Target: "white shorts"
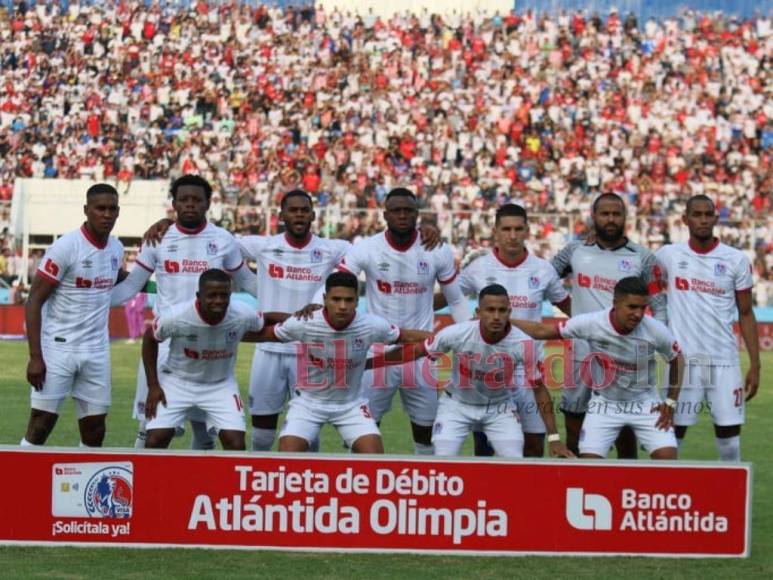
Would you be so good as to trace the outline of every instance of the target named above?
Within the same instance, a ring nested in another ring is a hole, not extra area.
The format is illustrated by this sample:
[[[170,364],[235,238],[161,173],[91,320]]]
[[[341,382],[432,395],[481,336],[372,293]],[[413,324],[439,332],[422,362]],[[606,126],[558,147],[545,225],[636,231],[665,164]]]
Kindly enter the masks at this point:
[[[303,438],[309,443],[318,440],[322,426],[328,423],[335,427],[341,437],[350,449],[359,437],[381,434],[365,400],[361,399],[348,403],[340,405],[321,404],[302,394],[291,399],[285,421],[280,431],[279,437],[292,436]]]
[[[725,366],[716,366],[691,364],[685,370],[682,388],[681,387],[674,419],[677,426],[690,426],[696,424],[700,414],[708,410],[715,426],[732,426],[745,424],[745,403],[744,382],[739,365]]]
[[[377,370],[368,370],[363,373],[361,385],[361,394],[367,400],[375,421],[380,422],[384,416],[391,408],[392,400],[398,389],[404,409],[414,424],[427,427],[432,426],[437,412],[438,400],[438,394],[437,385],[432,385],[422,373],[422,368],[426,367],[425,374],[429,368],[430,362],[426,357],[415,361],[399,365],[388,366]],[[432,370],[433,377],[437,375],[437,371]],[[379,383],[374,385],[374,377]]]
[[[208,430],[225,430],[246,431],[243,403],[240,396],[237,383],[231,379],[217,383],[193,385],[189,382],[169,374],[160,374],[159,379],[167,402],[166,406],[158,404],[156,417],[147,421],[146,430],[172,428],[177,428],[183,425],[192,409],[198,410],[206,423]]]
[[[147,399],[148,391],[147,379],[142,359],[140,359],[137,372],[137,377],[134,404],[133,405],[133,418],[141,422],[145,422],[145,404]],[[161,362],[165,360],[168,355],[170,341],[167,340],[158,344],[158,348],[157,367],[160,367]],[[205,422],[205,416],[197,407],[189,412],[188,419],[194,421]],[[159,371],[159,377],[162,373]]]
[[[250,376],[249,399],[249,411],[251,415],[256,416],[273,415],[278,414],[283,410],[286,400],[291,397],[296,383],[298,358],[296,354],[275,352],[264,350],[258,345],[254,354]]]
[[[546,428],[534,396],[534,389],[528,388],[516,388],[513,397],[521,422],[524,433],[533,434],[546,434]]]
[[[498,404],[493,403],[489,406],[467,404],[454,399],[448,392],[440,398],[436,420],[433,426],[432,442],[435,446],[435,455],[458,455],[465,440],[471,431],[483,431],[494,449],[496,455],[506,457],[523,458],[524,435],[517,410],[512,400],[506,400]]]
[[[588,403],[592,394],[593,390],[592,386],[598,386],[603,384],[604,378],[604,371],[599,365],[592,362],[576,361],[572,361],[572,372],[573,380],[571,384],[567,385],[565,380],[559,407],[562,412],[576,414],[585,414],[587,411]]]
[[[109,350],[90,352],[76,352],[59,350],[49,345],[42,345],[42,353],[46,368],[45,379],[41,391],[31,390],[31,407],[55,413],[68,395],[75,399],[94,405],[102,410],[106,410],[111,405],[111,359]],[[56,411],[51,411],[52,405],[56,405]]]
[[[634,431],[637,439],[649,454],[658,449],[671,447],[676,448],[677,444],[673,428],[664,431],[655,426],[660,412],[655,408],[661,401],[649,398],[637,401],[609,401],[600,396],[593,396],[588,405],[579,440],[579,450],[581,454],[586,453],[606,457],[623,427],[630,426]]]

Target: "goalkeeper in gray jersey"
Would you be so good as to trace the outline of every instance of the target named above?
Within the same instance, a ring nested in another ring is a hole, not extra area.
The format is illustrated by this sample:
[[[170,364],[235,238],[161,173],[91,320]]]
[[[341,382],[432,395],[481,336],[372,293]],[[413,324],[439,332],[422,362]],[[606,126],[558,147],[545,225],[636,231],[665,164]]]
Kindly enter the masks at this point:
[[[559,275],[572,281],[571,298],[572,316],[594,312],[612,307],[614,288],[618,281],[627,277],[638,277],[646,284],[652,295],[650,306],[657,320],[666,321],[665,299],[659,292],[659,286],[655,273],[656,261],[653,253],[640,245],[632,242],[625,236],[626,208],[621,196],[611,193],[605,193],[596,198],[592,206],[592,216],[595,235],[593,241],[572,241],[555,256],[552,263]],[[560,407],[565,416],[567,435],[567,446],[577,454],[580,432],[590,396],[592,387],[603,380],[603,370],[591,356],[591,349],[585,340],[573,340],[573,368],[571,372],[564,371],[564,387]],[[625,428],[621,432],[616,444],[619,458],[637,458],[636,440],[632,430]]]

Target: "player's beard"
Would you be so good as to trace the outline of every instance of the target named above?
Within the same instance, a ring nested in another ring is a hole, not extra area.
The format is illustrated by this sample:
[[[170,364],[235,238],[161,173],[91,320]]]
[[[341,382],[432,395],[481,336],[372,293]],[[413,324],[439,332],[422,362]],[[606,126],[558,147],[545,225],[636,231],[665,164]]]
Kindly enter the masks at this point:
[[[623,236],[623,227],[616,227],[614,232],[610,233],[605,228],[595,225],[595,229],[596,237],[601,240],[607,243],[613,243],[619,241]]]

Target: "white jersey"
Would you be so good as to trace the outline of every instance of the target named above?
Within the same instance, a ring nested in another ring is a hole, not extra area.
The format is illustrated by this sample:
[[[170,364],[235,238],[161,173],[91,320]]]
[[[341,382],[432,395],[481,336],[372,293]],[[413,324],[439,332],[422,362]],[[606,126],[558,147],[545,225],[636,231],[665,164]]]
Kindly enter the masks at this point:
[[[741,251],[718,242],[707,252],[699,252],[690,247],[689,243],[666,245],[656,252],[661,280],[666,285],[669,328],[677,338],[689,360],[706,360],[715,365],[734,365],[739,363],[738,345],[732,328],[737,314],[736,293],[750,291],[753,283],[752,266],[748,258]]]
[[[414,233],[411,242],[404,247],[395,246],[388,231],[368,238],[353,246],[339,267],[356,275],[366,272],[366,294],[369,312],[383,317],[399,327],[431,331],[434,323],[433,294],[436,280],[442,285],[452,282],[458,276],[452,251],[448,243],[429,252],[422,246],[418,234]]]
[[[499,284],[505,287],[508,293],[512,310],[512,318],[525,320],[540,321],[542,317],[542,302],[546,299],[555,304],[559,304],[568,298],[569,294],[564,288],[558,274],[549,262],[526,252],[522,260],[516,263],[509,263],[503,260],[496,249],[474,260],[461,271],[461,286],[464,294],[477,296],[482,289],[492,284]]]
[[[326,239],[312,235],[304,245],[293,244],[284,233],[270,237],[256,236],[247,236],[238,240],[243,257],[255,261],[257,268],[257,299],[263,312],[295,312],[313,301],[315,293],[323,287],[327,277],[343,259],[351,245],[348,241]],[[261,343],[258,348],[265,351],[285,353],[296,353],[295,347],[291,344]]]
[[[235,239],[229,232],[208,222],[200,228],[188,230],[176,223],[169,229],[158,246],[144,245],[135,263],[151,273],[155,273],[157,285],[157,293],[154,309],[156,315],[163,314],[168,308],[192,300],[196,295],[200,275],[207,270],[217,268],[232,273],[239,269],[243,263],[240,251]]]
[[[123,257],[123,245],[112,235],[104,245],[95,239],[84,224],[81,228],[64,235],[53,243],[47,250],[40,263],[37,276],[57,286],[43,306],[41,340],[45,345],[55,345],[57,349],[83,352],[109,349],[108,323],[111,295]]]
[[[489,343],[482,337],[479,319],[455,324],[443,329],[424,343],[425,350],[431,355],[441,355],[451,352],[453,363],[451,380],[444,389],[454,398],[464,403],[475,405],[484,405],[511,400],[515,388],[527,387],[531,385],[519,385],[516,379],[516,367],[523,365],[532,381],[538,377],[542,362],[536,359],[536,350],[534,342],[524,333],[515,327],[510,327],[508,333],[497,343]]]
[[[655,353],[659,353],[670,362],[680,353],[680,346],[666,325],[646,315],[632,332],[625,333],[615,325],[613,308],[600,311],[579,315],[557,323],[562,338],[588,340],[592,352],[590,358],[586,358],[587,364],[598,364],[604,371],[603,383],[591,386],[605,399],[615,401],[633,401],[647,398],[658,399]]]
[[[234,367],[240,339],[248,332],[259,332],[264,326],[263,314],[243,303],[231,302],[222,321],[216,324],[210,324],[201,317],[197,299],[169,308],[153,321],[153,333],[157,342],[170,340],[168,357],[159,362],[159,372],[171,374],[195,384],[211,384],[234,378]]]
[[[367,313],[357,313],[349,325],[342,329],[335,329],[328,321],[326,309],[315,311],[311,320],[305,321],[292,317],[274,327],[275,336],[283,342],[298,341],[303,344],[295,344],[298,354],[297,385],[302,395],[318,402],[335,404],[350,403],[359,398],[361,380],[369,350],[372,344],[391,344],[399,341],[400,329],[379,316]]]

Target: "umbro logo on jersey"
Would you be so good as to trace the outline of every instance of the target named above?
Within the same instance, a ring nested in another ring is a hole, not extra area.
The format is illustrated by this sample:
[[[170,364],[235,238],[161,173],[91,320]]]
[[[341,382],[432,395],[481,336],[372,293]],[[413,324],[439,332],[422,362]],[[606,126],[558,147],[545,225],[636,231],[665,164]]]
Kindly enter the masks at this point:
[[[677,264],[680,270],[681,268],[682,270],[687,269],[688,265],[689,265],[687,261],[681,261]]]
[[[92,268],[93,264],[92,260],[88,259],[86,259],[81,262],[81,266],[85,269]]]
[[[378,267],[379,271],[384,272],[388,272],[390,268],[390,264],[386,262],[382,262],[378,264]]]
[[[177,252],[178,248],[179,247],[175,244],[172,244],[167,247],[167,251],[170,253],[172,253]]]
[[[280,248],[274,248],[273,251],[274,255],[279,256],[280,256],[283,254],[283,250]]]
[[[212,241],[208,243],[207,248],[207,253],[212,256],[216,255],[218,251],[218,247],[216,243]]]
[[[284,278],[284,270],[282,267],[275,264],[269,264],[268,272],[270,277],[278,279]]]
[[[491,276],[490,276],[486,278],[486,282],[489,284],[493,284],[497,282],[497,280],[495,277]]]

